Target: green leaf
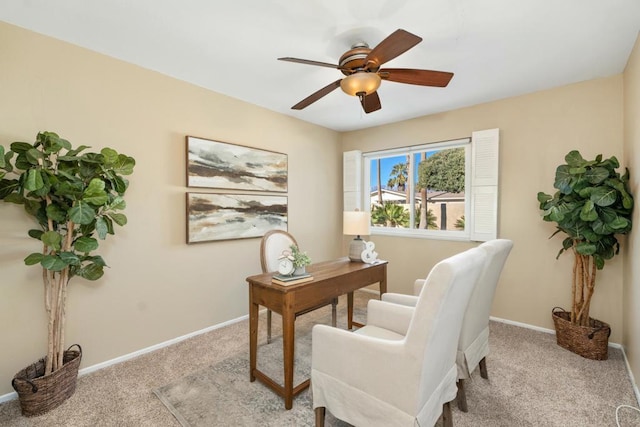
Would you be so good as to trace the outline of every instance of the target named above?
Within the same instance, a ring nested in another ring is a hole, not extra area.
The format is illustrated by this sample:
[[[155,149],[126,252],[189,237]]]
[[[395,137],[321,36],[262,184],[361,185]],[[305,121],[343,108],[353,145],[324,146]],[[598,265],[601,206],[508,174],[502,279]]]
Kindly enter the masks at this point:
[[[9,194],[4,198],[5,202],[8,202],[18,204],[22,204],[25,202],[25,198],[19,193],[13,193]]]
[[[101,179],[95,178],[90,181],[89,185],[85,191],[84,191],[82,200],[87,203],[92,204],[96,206],[101,206],[105,204],[108,200],[107,194],[104,190],[106,184]]]
[[[590,200],[587,200],[581,210],[580,214],[580,218],[581,220],[590,222],[595,220],[598,218],[598,214],[596,210],[595,209],[594,202]]]
[[[595,188],[591,194],[590,199],[592,202],[599,206],[609,206],[616,202],[617,193],[616,190],[606,186],[600,186]]]
[[[602,270],[605,264],[605,260],[601,257],[597,255],[594,255],[594,262],[595,260],[596,267],[598,270]]]
[[[133,169],[135,165],[135,160],[131,157],[127,156],[123,154],[119,154],[117,161],[113,164],[112,169],[117,173],[123,175],[129,175],[133,173]]]
[[[86,254],[97,249],[99,245],[97,240],[93,238],[84,236],[77,239],[74,244],[74,247],[76,251]]]
[[[118,176],[116,176],[113,181],[115,189],[118,194],[123,194],[125,193],[128,186],[128,181]]]
[[[578,175],[583,174],[588,170],[584,167],[574,167],[569,169],[569,173],[572,175]]]
[[[585,174],[585,176],[589,182],[589,183],[594,184],[599,184],[606,180],[609,176],[609,172],[606,168],[600,167],[596,167],[588,170]]]
[[[109,216],[115,223],[121,226],[123,226],[127,224],[127,218],[124,214],[118,213],[110,213]]]
[[[57,251],[61,248],[62,236],[58,232],[54,231],[45,231],[41,237],[41,241],[46,245],[52,248]]]
[[[618,232],[623,229],[630,227],[631,224],[629,220],[626,219],[621,217],[617,217],[615,220],[608,223],[609,227],[610,227]]]
[[[78,271],[78,275],[88,280],[96,280],[102,277],[104,273],[103,271],[103,267],[92,263],[83,268]]]
[[[35,148],[31,148],[25,153],[26,157],[30,164],[34,165],[38,165],[40,160],[44,158],[43,153]]]
[[[107,165],[111,165],[115,164],[118,159],[118,152],[110,148],[103,148],[100,153],[104,156],[105,164]]]
[[[113,199],[113,200],[109,206],[110,209],[117,210],[122,210],[126,208],[126,204],[125,200],[122,197],[118,196]]]
[[[5,150],[3,146],[1,144],[0,146],[0,168],[5,168],[7,162],[6,161],[4,155],[5,157]]]
[[[67,264],[57,256],[53,255],[45,255],[41,261],[41,264],[45,269],[53,271],[60,271],[67,267]]]
[[[114,235],[114,233],[113,220],[107,216],[102,216],[104,217],[101,217],[105,222],[107,226],[108,231],[108,234]]]
[[[104,267],[108,265],[106,263],[104,260],[101,256],[97,255],[96,256],[92,256],[87,259],[91,260],[94,264]]]
[[[34,148],[33,145],[25,142],[13,142],[10,146],[11,151],[12,151],[18,154],[26,153],[30,149]]]
[[[20,188],[18,180],[12,179],[13,180],[1,179],[0,182],[0,199],[5,199],[7,196]]]
[[[557,188],[561,193],[566,194],[570,194],[572,191],[571,183],[572,179],[572,176],[569,171],[569,166],[565,165],[561,165],[557,167],[556,172],[554,184],[554,188]]]
[[[24,263],[27,265],[32,265],[39,264],[42,260],[44,256],[43,254],[39,253],[33,253],[29,255],[24,259]]]
[[[588,242],[581,242],[576,245],[576,250],[579,254],[586,255],[592,255],[596,253],[597,247],[594,243]]]
[[[61,252],[57,255],[59,255],[60,259],[68,265],[79,265],[80,263],[80,259],[76,254],[72,252],[64,251],[65,252]]]
[[[30,191],[34,191],[39,189],[43,187],[44,183],[39,169],[35,169],[28,170],[26,179],[24,185],[25,190]]]
[[[14,153],[11,151],[4,153],[4,157],[3,160],[5,164],[3,167],[7,172],[12,172],[13,170],[13,168],[10,162],[11,158],[12,158]]]
[[[543,192],[538,192],[537,196],[537,200],[541,203],[545,203],[553,198],[552,197],[552,196]]]
[[[68,151],[66,155],[69,156],[74,157],[77,161],[77,157],[75,157],[77,154],[86,149],[91,147],[85,145],[81,145],[75,149],[71,150]]]
[[[41,238],[44,232],[41,230],[36,229],[32,229],[28,231],[28,235],[33,238],[39,240],[41,240]]]
[[[570,152],[565,156],[565,160],[568,165],[572,167],[578,167],[582,166],[585,162],[585,161],[581,155],[578,150],[574,150]]]
[[[96,230],[98,234],[98,237],[102,240],[104,240],[109,231],[108,226],[104,218],[105,217],[100,217],[96,219]]]
[[[74,222],[78,224],[90,224],[94,219],[96,213],[94,209],[87,203],[80,201],[75,205],[68,211],[69,219]]]
[[[46,207],[47,217],[56,222],[62,223],[66,221],[66,211],[59,205],[54,203]]]
[[[601,235],[607,235],[612,233],[614,231],[607,224],[600,219],[596,219],[592,224],[591,227],[594,232]]]

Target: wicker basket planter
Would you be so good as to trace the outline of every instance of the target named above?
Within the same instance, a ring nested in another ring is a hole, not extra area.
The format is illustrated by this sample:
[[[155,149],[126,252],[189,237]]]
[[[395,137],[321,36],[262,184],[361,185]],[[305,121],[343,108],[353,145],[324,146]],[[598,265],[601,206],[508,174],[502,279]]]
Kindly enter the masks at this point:
[[[75,393],[78,372],[82,354],[81,345],[75,344],[64,352],[63,367],[44,377],[46,357],[28,366],[16,374],[12,381],[12,385],[18,394],[22,413],[26,417],[41,415],[58,406]],[[71,350],[75,345],[79,350]]]
[[[596,360],[606,360],[608,357],[608,340],[611,330],[609,325],[596,319],[590,318],[590,327],[575,325],[570,322],[570,313],[559,307],[555,307],[552,311],[552,316],[556,331],[557,344],[562,347],[583,357]]]

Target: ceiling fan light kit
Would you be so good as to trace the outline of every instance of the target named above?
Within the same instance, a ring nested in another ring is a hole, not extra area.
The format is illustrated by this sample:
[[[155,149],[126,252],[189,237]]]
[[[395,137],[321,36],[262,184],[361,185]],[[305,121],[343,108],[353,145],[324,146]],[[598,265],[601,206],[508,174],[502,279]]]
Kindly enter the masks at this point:
[[[342,79],[340,82],[341,89],[346,93],[352,96],[359,96],[369,95],[377,90],[381,83],[381,78],[377,73],[363,72],[357,72]]]
[[[399,28],[372,49],[365,43],[358,43],[340,57],[339,65],[316,61],[288,57],[278,58],[280,60],[338,69],[346,76],[326,86],[294,105],[292,109],[299,110],[303,109],[340,87],[347,94],[358,97],[365,114],[381,109],[381,105],[377,90],[380,86],[383,79],[400,83],[424,86],[441,87],[446,87],[453,76],[453,73],[439,71],[412,69],[380,69],[381,65],[395,58],[421,42],[422,38]]]

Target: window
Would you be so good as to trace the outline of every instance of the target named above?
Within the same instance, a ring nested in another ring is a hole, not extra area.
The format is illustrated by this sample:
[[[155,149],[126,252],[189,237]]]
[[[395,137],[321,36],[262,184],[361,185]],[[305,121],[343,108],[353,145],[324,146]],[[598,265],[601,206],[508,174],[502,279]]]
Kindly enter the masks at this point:
[[[469,138],[420,145],[366,153],[354,152],[345,153],[345,210],[352,210],[349,206],[360,207],[371,212],[372,224],[372,234],[435,238],[455,240],[488,240],[496,237],[497,215],[498,128],[486,131],[476,132]],[[347,173],[352,164],[358,166],[359,161],[363,168],[363,173]],[[361,177],[361,183],[348,185],[348,179],[355,179],[356,175]],[[355,197],[360,199],[353,203],[347,203]]]

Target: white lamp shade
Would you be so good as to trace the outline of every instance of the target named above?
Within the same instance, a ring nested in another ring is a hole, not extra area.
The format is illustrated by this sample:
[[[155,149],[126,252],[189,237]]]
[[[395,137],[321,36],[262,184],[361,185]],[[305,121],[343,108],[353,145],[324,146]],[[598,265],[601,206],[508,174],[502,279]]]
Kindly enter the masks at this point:
[[[348,211],[343,213],[343,234],[348,235],[370,235],[370,212],[354,211]]]

